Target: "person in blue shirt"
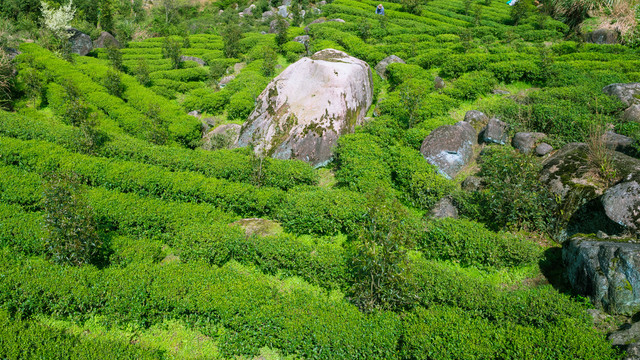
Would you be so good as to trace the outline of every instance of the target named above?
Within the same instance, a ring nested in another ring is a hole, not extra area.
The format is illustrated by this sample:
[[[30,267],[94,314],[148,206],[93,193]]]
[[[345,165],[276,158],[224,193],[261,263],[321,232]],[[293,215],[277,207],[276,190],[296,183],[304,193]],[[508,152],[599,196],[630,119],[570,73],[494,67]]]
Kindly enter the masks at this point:
[[[375,13],[379,15],[385,15],[384,8],[382,4],[379,4],[376,9]]]

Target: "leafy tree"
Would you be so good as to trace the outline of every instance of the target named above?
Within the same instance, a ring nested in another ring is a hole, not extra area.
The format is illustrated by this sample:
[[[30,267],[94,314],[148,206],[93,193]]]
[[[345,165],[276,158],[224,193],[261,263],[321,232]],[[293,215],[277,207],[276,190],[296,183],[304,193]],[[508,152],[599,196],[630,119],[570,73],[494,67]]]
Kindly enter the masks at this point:
[[[122,54],[120,50],[116,45],[111,42],[107,45],[107,57],[110,62],[112,67],[117,70],[120,71],[124,71],[123,61],[122,58]]]
[[[223,48],[225,56],[228,58],[235,58],[239,53],[239,42],[242,38],[242,31],[240,27],[237,23],[233,22],[229,22],[224,28],[222,33],[223,41],[224,48]]]
[[[7,106],[10,104],[12,97],[15,79],[15,69],[13,64],[11,60],[7,54],[0,48],[0,108]],[[29,70],[34,71],[33,68]]]
[[[515,5],[511,7],[510,13],[511,19],[514,25],[517,25],[523,20],[531,14],[532,14],[537,10],[533,4],[532,0],[519,0]]]
[[[46,184],[43,201],[43,206],[45,214],[45,227],[47,231],[47,248],[50,258],[58,264],[81,265],[95,263],[101,247],[102,242],[98,234],[96,221],[94,219],[92,208],[85,202],[76,174],[63,174],[50,174],[50,181]]]
[[[219,82],[221,77],[226,73],[227,67],[223,62],[218,61],[214,61],[209,64],[209,80],[211,85],[215,88],[219,88]]]
[[[78,126],[88,118],[90,110],[88,106],[82,97],[78,88],[70,79],[64,82],[63,86],[65,90],[65,111],[63,118],[69,125]]]
[[[409,128],[413,127],[420,120],[419,113],[424,100],[424,96],[428,91],[428,86],[424,81],[416,79],[409,79],[401,84],[398,88],[401,103],[408,116],[408,121],[406,125]]]
[[[302,20],[302,15],[300,1],[298,0],[292,0],[290,6],[290,10],[292,17],[292,25],[294,26],[298,26],[301,24]]]
[[[168,125],[167,121],[159,116],[161,109],[156,105],[150,105],[148,110],[145,115],[149,118],[151,127],[149,134],[149,141],[157,145],[164,145],[168,142],[169,136],[169,132]]]
[[[422,2],[426,2],[427,1],[417,0],[401,0],[402,8],[405,11],[415,15],[419,15],[420,13],[420,6]]]
[[[106,74],[104,82],[105,87],[110,94],[117,97],[122,98],[125,88],[123,83],[122,83],[120,74],[116,71],[109,69]]]
[[[275,67],[277,63],[277,54],[270,46],[264,46],[264,57],[263,61],[262,70],[263,75],[268,77],[273,75],[275,71]]]
[[[369,37],[370,39],[371,33],[371,25],[367,19],[363,17],[358,26],[358,34],[361,39],[366,42]]]
[[[163,41],[162,50],[163,58],[170,59],[173,69],[179,69],[182,64],[182,55],[181,46],[180,42],[170,37],[165,37]]]
[[[361,226],[355,235],[351,251],[350,264],[353,277],[353,283],[350,289],[350,298],[362,311],[385,310],[398,310],[412,305],[415,300],[415,293],[408,282],[409,264],[407,254],[407,249],[413,246],[412,239],[418,228],[418,223],[396,199],[387,196],[383,190],[379,189],[368,195],[368,214],[366,222]]]
[[[151,81],[150,76],[150,71],[146,60],[142,58],[138,60],[138,63],[135,70],[135,74],[136,78],[141,85],[147,86],[149,85]]]
[[[101,0],[100,2],[99,21],[99,25],[103,30],[108,32],[113,33],[114,27],[114,11],[113,7],[112,0]]]
[[[278,47],[280,47],[285,44],[288,40],[288,36],[287,34],[289,25],[286,20],[282,17],[278,16],[275,28],[276,34],[276,43]]]

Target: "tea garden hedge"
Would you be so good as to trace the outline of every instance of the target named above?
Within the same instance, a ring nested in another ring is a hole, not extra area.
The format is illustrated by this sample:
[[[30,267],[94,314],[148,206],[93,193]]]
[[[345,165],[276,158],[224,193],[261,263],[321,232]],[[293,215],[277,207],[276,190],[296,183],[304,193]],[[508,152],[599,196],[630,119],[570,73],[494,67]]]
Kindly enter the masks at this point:
[[[533,160],[507,149],[483,152],[480,170],[495,177],[481,193],[461,192],[458,180],[445,180],[418,152],[422,141],[436,127],[460,121],[466,110],[477,109],[508,122],[512,131],[544,131],[555,146],[586,139],[592,124],[612,124],[618,132],[639,139],[637,126],[619,121],[624,105],[600,92],[609,83],[640,81],[640,51],[625,46],[585,44],[572,36],[569,26],[530,9],[515,22],[511,8],[502,1],[431,0],[410,11],[405,3],[384,2],[385,17],[373,13],[378,1],[335,0],[327,4],[300,2],[308,14],[300,24],[290,26],[285,35],[268,33],[270,20],[257,15],[237,19],[237,13],[250,4],[219,2],[176,25],[177,33],[128,42],[122,49],[96,49],[86,57],[73,56],[69,62],[36,42],[20,44],[13,110],[0,110],[0,358],[158,358],[455,359],[614,359],[622,356],[593,325],[587,301],[568,292],[557,278],[543,279],[559,265],[558,246],[541,240],[553,228],[553,201],[541,190],[518,207],[505,205],[523,189],[539,188],[536,179],[522,169],[534,168]],[[220,123],[242,123],[253,109],[255,99],[274,76],[308,51],[292,39],[309,31],[309,53],[328,48],[340,49],[375,66],[383,58],[395,54],[407,62],[388,66],[386,81],[376,76],[372,119],[353,134],[340,137],[329,167],[317,170],[298,160],[258,159],[250,149],[201,149],[202,121],[186,113],[196,110]],[[56,244],[61,238],[51,232],[66,218],[52,212],[61,209],[83,215],[93,228],[69,230],[80,243]],[[461,219],[431,220],[425,215],[436,202],[449,195],[461,208]],[[251,235],[233,223],[246,217],[278,221],[284,230]],[[82,249],[85,235],[97,239],[86,264],[72,265],[57,255]],[[205,66],[189,60],[176,64],[163,53],[170,42],[179,45],[182,55],[204,59]],[[225,30],[238,20],[242,35],[230,57]],[[516,183],[505,184],[499,174],[504,164]],[[54,203],[64,193],[80,210]],[[271,49],[277,52],[277,65],[271,74],[268,63]],[[436,75],[445,79],[445,89],[434,88]],[[492,94],[495,88],[511,91],[514,95]],[[232,74],[236,77],[220,86],[222,78]],[[310,23],[317,18],[345,20]],[[375,286],[364,274],[379,277]]]

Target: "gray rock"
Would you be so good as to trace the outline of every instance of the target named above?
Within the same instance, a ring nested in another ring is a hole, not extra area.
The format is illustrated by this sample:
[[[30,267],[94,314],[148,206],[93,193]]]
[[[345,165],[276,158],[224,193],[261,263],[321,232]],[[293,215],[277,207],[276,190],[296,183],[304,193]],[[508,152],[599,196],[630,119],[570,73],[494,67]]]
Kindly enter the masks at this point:
[[[285,18],[288,17],[289,13],[287,9],[287,5],[283,5],[278,7],[278,15]]]
[[[503,90],[499,89],[495,89],[491,92],[495,95],[510,95],[510,92],[508,91]]]
[[[485,114],[480,111],[476,110],[470,110],[472,111],[467,111],[464,118],[464,121],[470,124],[476,128],[482,128],[488,123],[489,119]]]
[[[342,134],[353,132],[357,124],[361,124],[372,102],[373,92],[372,72],[367,63],[335,49],[326,49],[315,53],[311,58],[305,57],[288,67],[274,79],[270,83],[257,99],[257,105],[242,128],[238,144],[241,148],[253,142],[256,153],[282,159],[296,158],[307,162],[315,166],[320,166],[330,162],[332,155],[332,148]]]
[[[564,244],[562,254],[567,280],[575,291],[582,295],[588,296],[594,305],[612,314],[632,315],[640,310],[640,244],[624,242],[600,241],[582,237],[574,237]]]
[[[253,4],[247,8],[243,10],[242,14],[245,16],[253,16],[253,8],[254,10],[256,6]]]
[[[624,360],[636,360],[640,359],[640,321],[632,324],[625,324],[616,331],[610,334],[608,338],[614,347],[626,352]]]
[[[321,0],[318,4],[318,6],[322,6],[326,5],[327,2],[324,0],[322,2]]]
[[[439,90],[440,89],[444,89],[446,85],[445,84],[444,80],[441,77],[437,76],[436,76],[434,80],[434,85],[435,89]]]
[[[525,154],[529,154],[536,146],[538,141],[546,137],[546,135],[542,133],[520,132],[516,133],[512,141],[512,146],[520,151]]]
[[[305,33],[308,33],[309,31],[309,26],[314,24],[318,24],[326,22],[326,19],[324,18],[319,18],[314,20],[309,24],[309,25],[304,28]]]
[[[218,85],[222,88],[223,88],[230,82],[235,79],[236,75],[234,74],[230,75],[228,75],[223,77],[220,81]]]
[[[621,152],[629,155],[631,153],[634,151],[633,147],[634,141],[632,138],[616,133],[612,131],[607,131],[603,136],[603,140],[605,145],[608,149]]]
[[[277,19],[270,22],[270,26],[269,33],[275,34],[277,31],[277,24],[278,20]],[[285,20],[284,20],[286,23],[286,27],[289,27],[290,24]]]
[[[474,176],[468,176],[461,184],[461,186],[462,190],[470,192],[482,190],[482,180],[480,177]]]
[[[598,29],[586,34],[585,41],[590,43],[601,44],[618,44],[618,32],[614,30],[606,29]]]
[[[627,109],[625,111],[623,115],[623,120],[633,122],[640,122],[640,104],[633,104]]]
[[[546,143],[542,143],[537,146],[536,145],[535,151],[536,155],[540,156],[544,156],[548,154],[552,151],[553,151],[553,147],[550,145]]]
[[[386,79],[386,70],[388,65],[392,63],[400,63],[405,64],[406,62],[402,59],[395,55],[390,55],[382,60],[375,66],[375,70],[376,72],[381,78]]]
[[[458,219],[458,210],[454,205],[451,199],[447,196],[448,197],[444,197],[437,202],[431,210],[429,216],[436,219],[445,218],[451,218]]]
[[[73,28],[68,28],[67,32],[70,36],[69,41],[71,45],[71,52],[77,54],[81,56],[85,56],[93,50],[93,43],[89,35],[83,33],[77,29]]]
[[[190,56],[186,56],[182,55],[181,58],[182,61],[191,61],[195,62],[201,66],[206,66],[207,64],[203,59],[196,57]]]
[[[640,224],[640,185],[634,180],[620,183],[606,190],[602,198],[602,202],[606,215],[612,220],[618,224],[624,226],[637,234]]]
[[[439,172],[447,178],[452,179],[471,161],[473,154],[473,146],[477,144],[477,132],[468,122],[459,122],[454,125],[445,125],[437,128],[428,135],[423,142],[420,151],[427,161],[438,168]]]
[[[201,115],[199,111],[198,110],[194,110],[190,112],[189,111],[188,115],[195,117],[199,119],[201,118]]]
[[[12,60],[16,57],[22,53],[22,52],[19,51],[13,48],[5,48],[4,51],[8,56],[10,60]]]
[[[334,19],[330,19],[326,21],[333,22],[345,23],[345,20],[338,18]]]
[[[287,6],[291,5],[291,0],[283,0],[282,4]]]
[[[274,16],[276,14],[272,11],[264,11],[262,15],[262,19],[265,20],[269,18]]]
[[[603,88],[604,93],[610,96],[615,96],[622,101],[625,105],[630,106],[637,103],[640,103],[640,99],[633,96],[636,95],[640,95],[640,83],[617,83],[611,84]]]
[[[238,141],[241,126],[237,124],[225,124],[217,127],[213,130],[208,133],[204,136],[204,140],[203,149],[208,150],[226,149],[235,147]]]
[[[300,43],[304,45],[307,52],[308,54],[309,50],[310,36],[308,35],[302,35],[294,38],[293,41],[299,42]]]
[[[483,142],[488,143],[494,143],[498,144],[503,145],[507,142],[508,138],[507,127],[508,125],[496,118],[491,118],[488,123],[484,131],[482,136]]]
[[[96,48],[106,48],[110,46],[114,46],[120,49],[121,45],[117,39],[109,33],[104,31],[100,33],[100,35],[93,43],[93,47]]]

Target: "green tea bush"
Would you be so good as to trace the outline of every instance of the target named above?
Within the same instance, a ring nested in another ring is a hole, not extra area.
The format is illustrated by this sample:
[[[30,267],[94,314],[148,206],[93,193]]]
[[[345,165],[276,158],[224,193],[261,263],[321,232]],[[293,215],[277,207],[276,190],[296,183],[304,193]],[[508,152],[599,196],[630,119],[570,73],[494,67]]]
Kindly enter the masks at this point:
[[[336,179],[341,186],[345,186],[352,190],[362,192],[369,192],[380,188],[388,191],[392,188],[391,183],[391,173],[389,167],[384,160],[385,156],[385,152],[379,144],[379,140],[373,136],[368,134],[354,134],[340,137],[337,145],[335,149],[335,159],[337,168],[336,175]]]
[[[486,66],[490,63],[490,58],[488,54],[464,54],[460,55],[452,55],[447,58],[442,65],[440,72],[441,75],[450,78],[455,78],[472,71],[484,70]]]
[[[502,82],[509,83],[516,81],[535,82],[540,80],[540,67],[533,61],[525,61],[496,62],[488,65],[487,70],[493,73],[497,79]]]
[[[255,101],[253,95],[248,91],[241,91],[234,94],[230,97],[229,102],[227,109],[229,118],[235,120],[246,120],[255,107]]]
[[[392,90],[409,79],[417,79],[427,84],[425,92],[433,91],[433,77],[424,69],[419,66],[399,63],[392,63],[387,66],[386,76]]]
[[[445,93],[450,96],[460,100],[474,100],[481,96],[490,92],[497,83],[496,79],[491,72],[485,71],[479,71],[475,72],[470,72],[461,76],[453,82],[451,87],[445,88]]]
[[[504,233],[492,233],[481,224],[466,220],[446,218],[433,220],[428,223],[426,232],[420,240],[420,248],[427,258],[431,258],[457,261],[463,266],[496,267],[508,267],[534,263],[541,254],[539,247],[534,243],[522,238]]]

